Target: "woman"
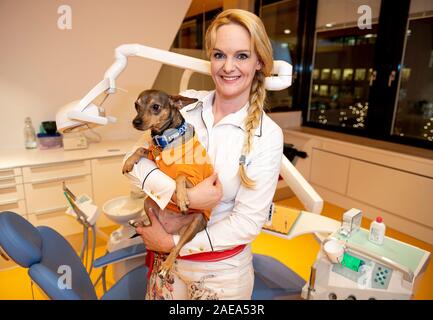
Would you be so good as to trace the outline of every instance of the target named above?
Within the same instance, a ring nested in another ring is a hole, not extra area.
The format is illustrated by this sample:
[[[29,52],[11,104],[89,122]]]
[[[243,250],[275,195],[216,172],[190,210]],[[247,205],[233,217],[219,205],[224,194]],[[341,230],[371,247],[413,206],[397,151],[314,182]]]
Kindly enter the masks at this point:
[[[213,208],[212,215],[207,227],[184,246],[168,279],[160,279],[156,273],[165,256],[156,254],[148,284],[147,299],[250,299],[254,282],[254,274],[252,263],[251,243],[259,233],[268,216],[279,175],[283,146],[282,131],[263,111],[266,92],[264,83],[265,77],[270,75],[273,65],[271,44],[260,19],[252,13],[232,8],[223,12],[217,16],[208,29],[206,35],[206,50],[211,62],[211,72],[216,91],[206,92],[186,91],[183,95],[199,98],[199,102],[181,110],[185,120],[193,125],[201,142],[205,147],[217,173],[188,191],[191,208]],[[146,160],[142,159],[130,174],[133,182],[147,193],[160,208],[164,208],[172,196],[175,183]],[[148,211],[152,223],[150,227],[137,228],[148,250],[167,253],[179,240],[179,236],[169,233],[178,227],[179,219],[161,223],[158,219],[165,217],[163,210]]]

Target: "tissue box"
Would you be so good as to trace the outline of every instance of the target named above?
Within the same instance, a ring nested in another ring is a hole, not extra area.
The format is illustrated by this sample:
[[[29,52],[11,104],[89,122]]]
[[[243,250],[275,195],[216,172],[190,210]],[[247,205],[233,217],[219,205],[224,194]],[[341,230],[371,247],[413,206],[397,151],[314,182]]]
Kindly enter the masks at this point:
[[[48,149],[53,149],[60,148],[63,146],[61,134],[57,133],[53,134],[44,134],[39,133],[37,136],[39,144],[39,149],[43,150]]]

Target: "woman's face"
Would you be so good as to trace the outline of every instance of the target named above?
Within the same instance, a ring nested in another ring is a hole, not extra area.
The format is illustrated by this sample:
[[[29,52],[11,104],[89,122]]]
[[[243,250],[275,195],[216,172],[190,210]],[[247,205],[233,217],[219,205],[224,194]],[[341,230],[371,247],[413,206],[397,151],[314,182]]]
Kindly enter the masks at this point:
[[[251,47],[251,41],[249,33],[244,27],[236,24],[228,24],[219,27],[216,32],[216,38],[215,45],[211,53],[211,74],[215,84],[217,93],[222,97],[226,99],[241,98],[248,100],[252,83],[256,70],[260,70],[261,66],[256,53]]]

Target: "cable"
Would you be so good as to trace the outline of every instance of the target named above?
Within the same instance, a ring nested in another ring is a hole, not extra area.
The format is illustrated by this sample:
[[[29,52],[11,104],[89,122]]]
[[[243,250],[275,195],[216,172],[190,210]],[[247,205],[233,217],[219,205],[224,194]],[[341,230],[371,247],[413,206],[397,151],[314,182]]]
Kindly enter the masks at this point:
[[[93,269],[93,263],[95,255],[96,241],[96,229],[95,225],[92,225],[92,244],[92,250],[90,264],[89,277]]]
[[[86,269],[87,271],[87,243],[88,245],[87,236],[88,238],[87,229],[86,227],[84,230],[83,240],[84,250],[83,262]]]
[[[84,236],[86,227],[83,223],[83,240],[80,253],[80,258],[83,262],[84,253],[84,249],[85,247]]]

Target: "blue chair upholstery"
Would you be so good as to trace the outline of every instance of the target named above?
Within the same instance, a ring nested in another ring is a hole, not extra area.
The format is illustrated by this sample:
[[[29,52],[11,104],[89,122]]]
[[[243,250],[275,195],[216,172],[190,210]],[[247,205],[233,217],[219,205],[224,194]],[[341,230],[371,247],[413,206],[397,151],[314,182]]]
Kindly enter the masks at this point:
[[[73,248],[61,235],[51,228],[43,226],[36,228],[20,215],[12,212],[1,212],[0,217],[0,245],[10,258],[24,268],[29,268],[28,272],[33,281],[52,299],[72,300],[81,299],[91,300],[97,298],[95,290],[87,271]],[[147,268],[143,266],[133,270],[120,279],[102,298],[107,299],[144,299],[147,282]],[[62,276],[70,270],[70,287],[68,288],[69,283],[62,284]]]
[[[24,268],[28,268],[35,263],[39,262],[42,258],[42,239],[38,231],[28,221],[14,213],[10,212],[5,212],[1,214],[0,223],[0,242],[1,246],[8,249],[7,252],[11,259]],[[26,237],[22,237],[21,235],[26,235]]]
[[[252,298],[254,300],[296,300],[301,298],[301,291],[306,282],[298,275],[282,263],[272,257],[259,254],[253,254],[253,264],[255,275],[255,279]]]

